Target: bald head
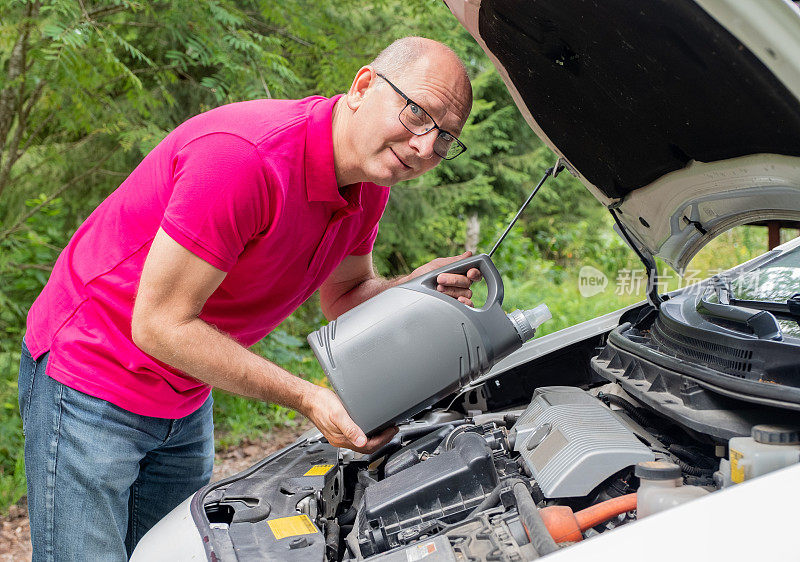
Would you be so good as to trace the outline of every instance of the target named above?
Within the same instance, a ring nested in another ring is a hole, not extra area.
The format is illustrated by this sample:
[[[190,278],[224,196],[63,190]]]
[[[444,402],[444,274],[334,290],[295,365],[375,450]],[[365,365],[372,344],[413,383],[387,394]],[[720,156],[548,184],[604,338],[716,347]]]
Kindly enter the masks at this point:
[[[415,178],[438,165],[453,143],[462,143],[457,138],[461,133],[472,107],[472,90],[465,66],[453,51],[441,43],[420,37],[407,37],[396,41],[383,50],[371,64],[361,67],[356,74],[349,90],[335,105],[333,115],[334,166],[339,186],[366,181],[389,186],[398,182]],[[418,119],[430,119],[430,127],[424,131],[412,130],[407,123],[413,114]]]
[[[463,96],[466,101],[466,105],[469,109],[472,104],[472,90],[466,67],[456,53],[447,46],[437,41],[418,36],[410,36],[396,40],[380,52],[371,64],[375,71],[391,77],[397,77],[406,73],[412,68],[424,63],[445,64],[451,64],[458,69],[458,78],[453,87],[459,97]]]

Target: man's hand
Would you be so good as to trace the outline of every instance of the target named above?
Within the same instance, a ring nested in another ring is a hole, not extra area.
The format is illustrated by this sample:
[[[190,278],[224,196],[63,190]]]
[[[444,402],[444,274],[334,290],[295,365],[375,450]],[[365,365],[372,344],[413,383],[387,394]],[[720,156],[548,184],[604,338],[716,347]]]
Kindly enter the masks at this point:
[[[304,399],[300,409],[301,413],[311,420],[332,446],[351,449],[363,453],[371,453],[390,441],[399,429],[395,427],[388,428],[376,436],[368,438],[350,417],[338,397],[330,390],[316,385],[309,395]]]
[[[477,268],[473,268],[467,271],[465,275],[452,273],[442,273],[437,278],[437,290],[454,298],[471,307],[474,306],[471,300],[472,294],[470,287],[473,282],[481,281],[482,276],[480,272]],[[414,270],[407,279],[411,279],[466,258],[471,256],[472,252],[469,251],[457,256],[437,258]]]

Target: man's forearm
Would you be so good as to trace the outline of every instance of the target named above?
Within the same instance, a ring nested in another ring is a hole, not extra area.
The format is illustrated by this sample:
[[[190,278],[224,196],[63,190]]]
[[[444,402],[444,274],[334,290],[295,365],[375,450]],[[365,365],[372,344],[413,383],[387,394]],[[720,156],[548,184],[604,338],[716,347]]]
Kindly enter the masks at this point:
[[[364,280],[342,295],[334,302],[324,307],[324,313],[329,319],[336,318],[349,310],[389,288],[403,283],[411,279],[411,276],[407,275],[389,279],[376,276]]]
[[[271,362],[253,353],[222,332],[200,319],[196,318],[176,326],[151,328],[148,335],[136,342],[144,351],[158,359],[209,385],[237,394],[283,405],[304,413],[309,398],[316,386],[292,374]]]

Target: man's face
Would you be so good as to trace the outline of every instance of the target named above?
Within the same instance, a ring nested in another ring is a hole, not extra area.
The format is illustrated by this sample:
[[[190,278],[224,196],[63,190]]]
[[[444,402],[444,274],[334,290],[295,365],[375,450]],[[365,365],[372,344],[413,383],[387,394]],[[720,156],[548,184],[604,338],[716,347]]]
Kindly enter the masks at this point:
[[[442,158],[433,152],[433,144],[439,131],[435,129],[421,136],[415,136],[404,127],[398,117],[407,102],[384,80],[371,71],[370,85],[363,93],[363,98],[354,115],[355,137],[353,145],[358,152],[359,165],[366,180],[382,185],[392,185],[400,181],[415,178],[439,164]],[[456,136],[460,134],[469,111],[469,101],[460,69],[452,60],[442,57],[428,57],[409,67],[400,75],[387,77],[410,99],[428,112],[440,128]]]

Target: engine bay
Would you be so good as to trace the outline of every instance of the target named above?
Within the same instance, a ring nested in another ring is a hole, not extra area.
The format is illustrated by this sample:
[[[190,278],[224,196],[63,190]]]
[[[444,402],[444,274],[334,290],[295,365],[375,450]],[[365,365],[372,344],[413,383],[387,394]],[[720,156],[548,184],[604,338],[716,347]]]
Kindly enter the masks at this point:
[[[487,413],[439,409],[403,426],[390,444],[372,455],[362,455],[313,440],[301,441],[258,464],[245,475],[210,490],[202,499],[202,515],[208,523],[208,542],[218,560],[252,559],[279,555],[286,560],[417,560],[437,554],[429,560],[530,560],[636,520],[637,465],[663,461],[679,468],[682,487],[708,492],[722,486],[717,447],[713,441],[693,436],[633,401],[614,383],[586,389],[567,386],[538,387],[526,408]],[[571,526],[551,526],[567,517]]]
[[[800,437],[794,404],[787,401],[766,404],[763,395],[736,393],[713,384],[722,377],[743,378],[714,370],[712,379],[696,375],[704,364],[678,356],[673,338],[665,344],[663,323],[672,320],[673,331],[680,328],[671,309],[690,306],[680,299],[665,302],[658,313],[644,305],[623,312],[616,327],[577,338],[535,358],[465,388],[413,419],[400,424],[398,433],[387,445],[368,455],[330,446],[316,431],[234,477],[207,486],[192,499],[191,512],[210,560],[371,560],[383,562],[481,560],[515,561],[535,559],[757,476],[800,461]],[[752,384],[763,385],[765,378],[752,370]],[[785,381],[794,392],[797,377],[789,372]],[[718,349],[705,368],[720,364]],[[654,353],[671,360],[653,362]]]

